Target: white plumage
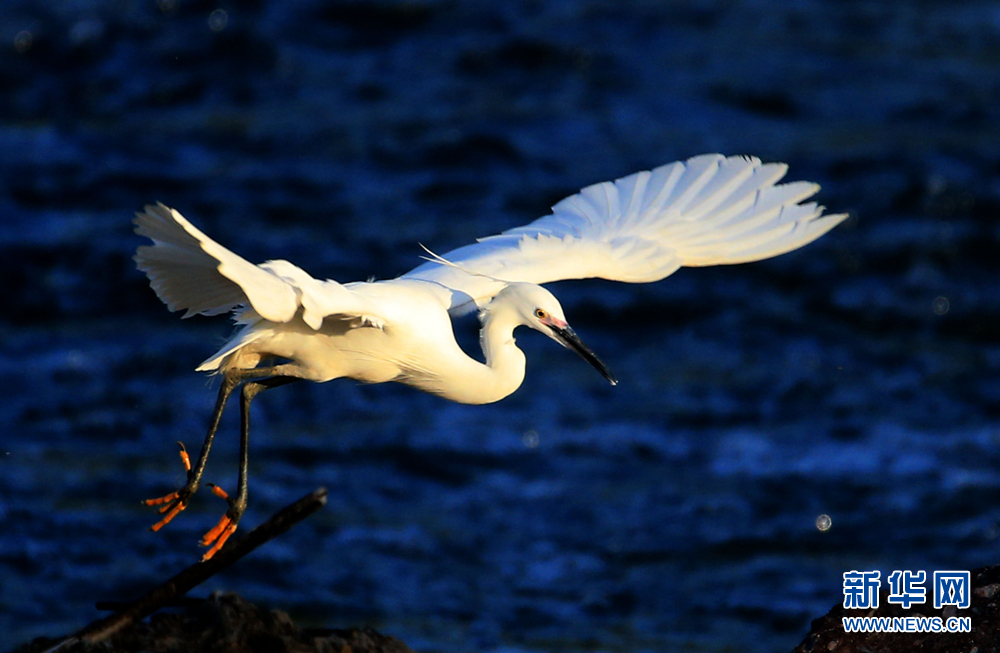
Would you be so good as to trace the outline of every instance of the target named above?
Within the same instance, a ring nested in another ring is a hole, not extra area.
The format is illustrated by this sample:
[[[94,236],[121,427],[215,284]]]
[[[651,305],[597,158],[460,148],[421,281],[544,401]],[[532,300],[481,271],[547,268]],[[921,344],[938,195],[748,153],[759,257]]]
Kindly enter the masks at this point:
[[[784,164],[710,154],[590,186],[556,204],[550,215],[431,259],[396,280],[344,284],[316,279],[287,261],[269,261],[256,266],[213,241],[174,210],[163,205],[149,206],[135,218],[136,232],[154,242],[138,249],[135,259],[170,310],[186,310],[184,317],[234,312],[242,329],[198,370],[222,372],[226,378],[204,449],[186,487],[162,499],[167,523],[197,487],[218,418],[230,391],[243,382],[246,404],[261,389],[295,378],[322,382],[343,376],[370,383],[397,381],[462,403],[487,403],[501,399],[520,387],[525,371],[525,359],[511,335],[517,326],[530,326],[578,352],[614,384],[614,376],[568,327],[558,300],[538,284],[565,279],[599,278],[634,283],[657,282],[682,267],[751,262],[788,252],[815,240],[847,218],[844,214],[823,216],[820,205],[802,202],[816,193],[819,186],[810,182],[777,183],[787,172]],[[480,309],[485,365],[466,355],[455,341],[449,316]],[[247,494],[241,473],[241,496],[227,514],[234,529]]]
[[[443,258],[461,267],[451,267],[433,262],[425,263],[402,277],[433,280],[462,293],[480,307],[503,286],[483,277],[461,273],[463,269],[509,281],[525,281],[540,284],[563,279],[601,278],[634,283],[659,281],[683,266],[703,266],[757,261],[787,252],[814,241],[847,217],[843,214],[821,216],[823,208],[814,203],[797,204],[816,193],[820,186],[806,181],[775,185],[787,172],[785,163],[762,164],[758,158],[709,154],[633,174],[615,181],[594,184],[555,204],[550,215],[445,254]],[[455,308],[471,310],[476,307],[459,302]]]

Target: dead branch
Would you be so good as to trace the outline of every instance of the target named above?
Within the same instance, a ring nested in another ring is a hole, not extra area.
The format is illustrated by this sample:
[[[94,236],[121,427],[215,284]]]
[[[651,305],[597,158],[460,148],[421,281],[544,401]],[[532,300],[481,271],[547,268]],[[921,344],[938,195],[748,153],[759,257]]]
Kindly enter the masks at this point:
[[[192,589],[231,565],[258,547],[288,530],[326,504],[327,492],[326,488],[320,488],[284,508],[244,537],[225,547],[208,561],[195,563],[141,597],[129,603],[113,614],[92,623],[44,653],[54,653],[77,642],[96,643],[107,639],[124,628],[144,618],[175,601]]]

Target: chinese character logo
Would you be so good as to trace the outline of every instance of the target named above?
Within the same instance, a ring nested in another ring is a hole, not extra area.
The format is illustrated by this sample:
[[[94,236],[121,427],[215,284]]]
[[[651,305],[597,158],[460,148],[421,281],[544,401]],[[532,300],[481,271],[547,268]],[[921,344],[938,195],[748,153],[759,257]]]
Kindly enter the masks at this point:
[[[940,608],[947,605],[953,605],[960,609],[970,608],[971,571],[934,571],[934,608]]]
[[[926,572],[922,570],[915,573],[908,570],[901,571],[897,570],[892,572],[888,578],[890,586],[890,593],[887,600],[891,604],[899,604],[905,609],[909,609],[912,603],[921,604],[926,602],[926,588],[922,586],[926,579]]]
[[[861,572],[853,570],[843,574],[844,609],[865,609],[878,607],[878,591],[881,584],[879,571],[867,571]]]

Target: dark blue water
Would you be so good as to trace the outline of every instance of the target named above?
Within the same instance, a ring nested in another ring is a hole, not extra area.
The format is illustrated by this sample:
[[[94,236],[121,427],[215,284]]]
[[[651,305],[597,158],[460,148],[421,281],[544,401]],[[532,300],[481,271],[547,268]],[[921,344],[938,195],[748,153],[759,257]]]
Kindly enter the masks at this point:
[[[0,649],[73,630],[97,617],[94,600],[130,598],[197,559],[196,539],[219,518],[224,504],[206,494],[159,534],[145,530],[157,517],[139,501],[171,491],[184,480],[174,442],[198,446],[216,391],[194,368],[231,330],[224,318],[180,320],[159,303],[132,262],[131,212],[157,199],[177,208],[215,238],[250,259],[289,258],[316,276],[346,281],[398,275],[419,263],[420,242],[439,252],[529,220],[584,185],[703,152],[747,153],[792,164],[790,178],[821,181],[820,202],[854,217],[810,248],[771,261],[738,267],[683,270],[658,285],[632,286],[595,281],[552,284],[573,325],[622,381],[613,389],[582,361],[532,333],[518,338],[530,362],[523,389],[496,406],[462,407],[397,386],[295,385],[265,394],[256,404],[247,528],[319,485],[331,490],[328,508],[198,590],[230,589],[315,626],[373,625],[423,651],[776,651],[797,645],[813,620],[842,599],[842,573],[854,569],[965,569],[997,562],[1000,530],[1000,128],[1000,13],[994,3],[804,1],[782,8],[758,3],[476,2],[12,2],[0,7],[0,306]],[[235,485],[236,417],[228,414],[206,476],[227,488]],[[458,324],[468,348],[475,349],[475,322]],[[815,520],[826,513],[833,527],[820,532]]]

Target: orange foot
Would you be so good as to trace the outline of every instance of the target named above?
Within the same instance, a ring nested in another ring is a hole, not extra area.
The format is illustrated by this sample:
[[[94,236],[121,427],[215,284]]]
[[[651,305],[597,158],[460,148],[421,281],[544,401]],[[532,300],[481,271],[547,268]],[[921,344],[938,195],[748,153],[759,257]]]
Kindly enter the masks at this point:
[[[229,509],[212,529],[205,533],[200,542],[200,546],[210,546],[209,550],[201,557],[203,562],[209,560],[220,550],[236,529],[243,511],[237,508],[223,489],[213,484],[208,484],[212,492],[217,496],[226,500],[231,504]]]
[[[165,504],[157,511],[164,515],[163,519],[152,526],[150,530],[157,531],[170,522],[173,518],[187,507],[188,500],[193,491],[186,486],[182,489],[158,498],[143,500],[144,505],[154,506]],[[179,442],[180,448],[179,456],[187,472],[191,472],[190,458],[183,444]]]

